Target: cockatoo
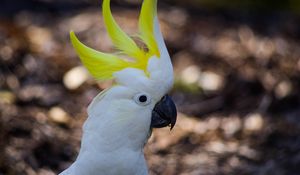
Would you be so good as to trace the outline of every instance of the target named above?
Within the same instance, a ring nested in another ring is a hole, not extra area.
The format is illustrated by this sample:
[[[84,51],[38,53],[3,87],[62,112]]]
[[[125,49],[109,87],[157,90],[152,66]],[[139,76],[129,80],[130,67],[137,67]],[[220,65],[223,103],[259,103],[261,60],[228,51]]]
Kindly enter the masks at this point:
[[[60,174],[63,175],[144,175],[148,174],[148,170],[144,156],[143,149],[151,133],[152,128],[159,128],[167,126],[174,127],[177,114],[175,104],[167,94],[173,84],[173,69],[169,55],[160,30],[157,14],[157,0],[144,0],[139,19],[139,38],[143,42],[142,46],[137,45],[135,41],[124,32],[120,28],[112,16],[110,8],[110,0],[104,0],[102,7],[104,22],[110,37],[115,47],[119,50],[118,54],[110,54],[100,52],[86,46],[79,41],[73,31],[70,32],[71,41],[84,66],[88,69],[92,76],[99,80],[115,79],[115,85],[96,96],[88,107],[88,117],[83,126],[83,133],[80,151],[76,161],[67,169]],[[121,56],[126,54],[126,58]]]

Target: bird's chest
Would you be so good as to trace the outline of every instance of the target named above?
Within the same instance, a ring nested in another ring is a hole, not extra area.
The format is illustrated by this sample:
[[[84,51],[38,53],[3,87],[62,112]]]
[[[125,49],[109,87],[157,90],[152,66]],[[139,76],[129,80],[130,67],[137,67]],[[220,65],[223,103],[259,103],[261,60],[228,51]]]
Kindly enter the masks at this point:
[[[76,161],[77,165],[75,166],[79,169],[76,171],[81,173],[79,174],[99,175],[103,174],[104,175],[148,175],[146,163],[142,151],[138,152],[129,150],[117,150],[112,152],[102,153],[86,153],[80,157],[80,159]],[[79,168],[83,166],[85,168]]]

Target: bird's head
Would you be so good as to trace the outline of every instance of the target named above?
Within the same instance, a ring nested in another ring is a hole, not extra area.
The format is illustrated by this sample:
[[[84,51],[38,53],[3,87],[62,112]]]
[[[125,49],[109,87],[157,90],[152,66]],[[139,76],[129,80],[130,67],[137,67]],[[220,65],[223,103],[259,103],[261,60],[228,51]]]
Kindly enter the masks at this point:
[[[175,105],[167,93],[173,85],[173,70],[170,58],[161,33],[159,26],[157,14],[157,0],[144,0],[139,19],[139,32],[138,37],[143,44],[139,45],[120,28],[112,16],[110,8],[110,0],[104,0],[102,8],[105,25],[109,35],[114,45],[119,51],[117,54],[111,54],[100,52],[86,46],[79,41],[72,30],[70,34],[71,40],[74,47],[82,62],[95,79],[102,80],[114,79],[117,84],[100,96],[99,99],[94,100],[92,105],[90,105],[89,112],[94,114],[102,109],[96,109],[98,104],[102,103],[106,100],[117,109],[112,112],[122,112],[127,118],[131,115],[138,116],[134,120],[139,120],[149,127],[154,128],[169,126],[174,127],[176,120],[176,109]],[[96,106],[95,108],[90,106]]]

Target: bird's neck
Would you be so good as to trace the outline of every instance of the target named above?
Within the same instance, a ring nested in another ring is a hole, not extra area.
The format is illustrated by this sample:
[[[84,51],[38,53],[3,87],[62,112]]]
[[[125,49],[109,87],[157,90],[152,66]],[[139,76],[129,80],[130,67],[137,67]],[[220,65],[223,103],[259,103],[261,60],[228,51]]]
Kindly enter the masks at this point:
[[[81,148],[79,154],[76,160],[72,166],[66,171],[70,171],[72,173],[65,173],[75,175],[80,174],[88,174],[95,175],[99,172],[106,172],[103,174],[122,174],[125,172],[131,172],[128,174],[138,175],[143,174],[141,175],[147,174],[147,167],[146,162],[144,157],[143,148],[149,136],[142,133],[148,133],[134,126],[130,127],[126,126],[126,122],[115,130],[117,128],[109,129],[113,127],[98,126],[98,130],[93,129],[96,127],[95,123],[90,116],[84,124],[83,133]],[[112,167],[112,169],[106,168],[107,167]],[[131,133],[137,133],[135,134],[129,134]]]
[[[96,148],[100,153],[101,151],[105,152],[113,150],[124,149],[128,150],[129,149],[135,151],[142,151],[144,146],[147,141],[149,137],[150,129],[149,131],[149,126],[144,126],[137,124],[130,123],[130,120],[123,120],[119,122],[117,121],[111,120],[108,122],[104,122],[103,119],[93,119],[94,116],[90,116],[85,123],[83,129],[82,143],[82,147],[86,148],[91,147]],[[112,125],[118,125],[117,127]]]

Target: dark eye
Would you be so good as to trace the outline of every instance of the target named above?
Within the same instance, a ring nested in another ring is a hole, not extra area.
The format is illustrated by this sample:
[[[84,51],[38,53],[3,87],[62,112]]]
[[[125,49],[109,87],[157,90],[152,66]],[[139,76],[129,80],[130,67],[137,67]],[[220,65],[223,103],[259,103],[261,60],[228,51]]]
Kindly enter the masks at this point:
[[[151,102],[151,99],[149,95],[144,93],[139,93],[141,94],[137,94],[134,98],[135,102],[140,105],[144,105],[142,106],[147,105]]]
[[[139,101],[142,103],[146,102],[147,100],[147,96],[146,95],[142,95],[139,97]]]

